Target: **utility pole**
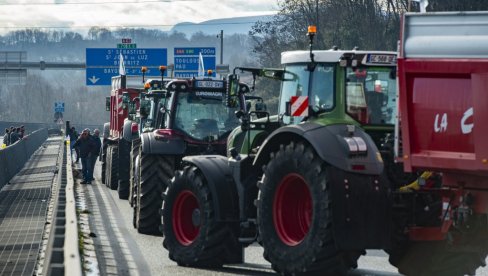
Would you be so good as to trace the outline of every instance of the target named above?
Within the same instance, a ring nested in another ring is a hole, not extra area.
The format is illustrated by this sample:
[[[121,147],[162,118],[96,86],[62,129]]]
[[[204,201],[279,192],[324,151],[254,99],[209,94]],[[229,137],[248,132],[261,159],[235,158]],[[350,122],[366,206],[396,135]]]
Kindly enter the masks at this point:
[[[220,64],[223,64],[223,30],[221,30],[220,33]]]
[[[319,48],[320,49],[321,45],[320,47],[319,33],[320,29],[319,24],[319,0],[316,0],[316,8],[315,6],[316,12],[316,20],[315,25],[319,31],[317,31],[316,36],[317,45]]]

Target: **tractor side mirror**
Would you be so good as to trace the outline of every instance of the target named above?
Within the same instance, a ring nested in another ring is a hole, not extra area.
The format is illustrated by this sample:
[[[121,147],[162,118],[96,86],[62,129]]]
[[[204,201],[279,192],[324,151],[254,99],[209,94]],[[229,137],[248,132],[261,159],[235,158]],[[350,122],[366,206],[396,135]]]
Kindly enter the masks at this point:
[[[110,105],[111,99],[110,97],[106,97],[106,101],[105,106],[106,111],[110,111]]]
[[[237,107],[238,104],[237,99],[238,92],[240,87],[239,86],[239,76],[236,74],[230,74],[228,77],[228,85],[225,94],[224,100],[224,104],[226,107],[233,108]]]

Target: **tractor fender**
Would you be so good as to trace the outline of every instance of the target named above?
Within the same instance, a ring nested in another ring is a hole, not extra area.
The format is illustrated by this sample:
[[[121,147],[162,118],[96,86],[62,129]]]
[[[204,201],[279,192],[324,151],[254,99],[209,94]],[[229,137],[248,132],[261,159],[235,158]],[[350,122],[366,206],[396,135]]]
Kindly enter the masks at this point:
[[[226,157],[217,155],[202,155],[198,156],[189,156],[183,158],[183,162],[192,164],[200,170],[205,178],[211,194],[215,212],[216,220],[221,221],[234,222],[239,220],[239,199],[236,185],[233,178],[231,169],[229,165]]]
[[[138,133],[133,134],[132,131],[132,125],[134,122],[130,120],[125,119],[124,121],[122,134],[122,138],[130,142],[138,136]]]
[[[152,132],[151,132],[141,134],[141,145],[142,153],[149,154],[160,154],[177,155],[181,155],[185,153],[186,149],[186,142],[182,138],[178,137],[165,137],[156,135]]]
[[[293,141],[297,142],[304,141],[312,146],[320,157],[323,160],[329,164],[345,171],[363,174],[378,175],[382,173],[383,169],[383,161],[377,148],[370,136],[359,127],[354,127],[354,132],[350,133],[345,124],[330,125],[326,126],[313,123],[305,123],[297,125],[293,125],[282,127],[276,130],[267,137],[260,148],[253,164],[256,167],[261,167],[267,163],[270,157],[270,154],[279,150],[280,145],[286,145]],[[361,137],[365,143],[367,148],[367,152],[360,154],[350,153],[348,145],[344,137]]]

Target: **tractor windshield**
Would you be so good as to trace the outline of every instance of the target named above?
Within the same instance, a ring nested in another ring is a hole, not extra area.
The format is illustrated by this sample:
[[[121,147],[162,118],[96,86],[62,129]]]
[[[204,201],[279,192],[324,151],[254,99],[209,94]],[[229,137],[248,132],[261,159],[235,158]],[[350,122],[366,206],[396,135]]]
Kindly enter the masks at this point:
[[[371,124],[375,125],[394,124],[395,120],[397,107],[396,102],[396,83],[395,79],[391,78],[393,67],[383,67],[373,66],[375,67],[353,68],[347,67],[346,92],[346,101],[347,113],[362,124]]]
[[[285,66],[285,72],[284,79],[282,83],[280,99],[279,114],[283,115],[283,121],[286,123],[298,123],[302,121],[305,116],[299,112],[303,109],[293,107],[291,103],[291,116],[284,116],[287,106],[287,102],[291,102],[292,96],[307,96],[306,102],[302,102],[306,107],[310,107],[312,111],[318,113],[329,111],[334,108],[334,66],[331,64],[317,64],[314,71],[310,72],[307,68],[307,64],[294,64]]]
[[[229,108],[223,105],[222,100],[222,92],[188,92],[178,94],[175,108],[176,110],[174,121],[174,127],[186,133],[195,139],[202,140],[217,140],[227,135],[233,129],[239,125],[239,121],[234,113],[239,107],[233,108]]]

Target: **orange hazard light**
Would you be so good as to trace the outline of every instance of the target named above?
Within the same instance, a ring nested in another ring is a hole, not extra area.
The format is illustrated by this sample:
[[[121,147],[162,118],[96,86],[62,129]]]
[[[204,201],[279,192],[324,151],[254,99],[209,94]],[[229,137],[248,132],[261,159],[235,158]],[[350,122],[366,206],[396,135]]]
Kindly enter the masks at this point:
[[[308,27],[308,32],[309,36],[311,33],[312,35],[316,34],[316,27],[315,25],[311,25],[309,26]]]

